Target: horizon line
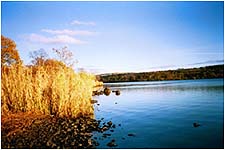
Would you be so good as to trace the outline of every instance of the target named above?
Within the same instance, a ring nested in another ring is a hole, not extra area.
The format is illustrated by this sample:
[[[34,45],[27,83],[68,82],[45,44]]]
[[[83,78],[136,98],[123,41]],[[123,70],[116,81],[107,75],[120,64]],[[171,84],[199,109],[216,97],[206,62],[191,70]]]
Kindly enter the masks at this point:
[[[148,70],[144,71],[134,71],[120,72],[113,72],[99,73],[94,74],[97,75],[101,75],[112,74],[116,74],[131,73],[139,73],[150,72],[165,71],[176,70],[183,69],[187,69],[198,68],[212,66],[220,65],[224,65],[224,63],[220,63],[216,64],[211,64],[207,65],[195,66],[197,67],[193,66],[189,66],[179,67],[174,67],[173,69],[169,68],[154,70],[150,71],[152,70],[146,71]]]

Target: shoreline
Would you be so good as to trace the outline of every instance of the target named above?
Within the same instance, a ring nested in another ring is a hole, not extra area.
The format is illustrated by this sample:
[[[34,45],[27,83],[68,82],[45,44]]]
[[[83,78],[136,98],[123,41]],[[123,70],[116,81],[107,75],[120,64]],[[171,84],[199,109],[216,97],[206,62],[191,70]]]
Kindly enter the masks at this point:
[[[99,144],[96,136],[95,138],[93,132],[97,132],[103,134],[102,138],[103,137],[107,138],[106,137],[112,135],[103,133],[117,126],[110,121],[105,123],[103,119],[99,120],[96,120],[89,117],[69,118],[55,117],[55,116],[36,114],[24,113],[19,113],[15,114],[11,114],[11,116],[2,116],[1,121],[2,121],[1,128],[2,132],[1,137],[1,148],[5,149],[6,148],[55,148],[59,148],[61,149],[68,148],[72,149],[77,148],[96,148]]]
[[[159,81],[178,80],[186,80],[205,79],[220,78],[224,78],[224,65],[215,65],[211,66],[208,66],[197,68],[182,69],[172,70],[161,71],[149,72],[129,73],[121,73],[96,75],[96,78],[103,82],[104,83],[126,82],[153,81]]]
[[[164,80],[149,80],[145,81],[147,80],[139,81],[120,81],[116,82],[118,81],[112,82],[114,81],[110,82],[103,82],[103,86],[104,84],[117,83],[123,83],[130,82],[128,83],[137,82],[155,82],[159,81],[157,82],[166,81],[180,81],[185,80],[183,81],[192,80],[203,80],[218,79],[225,79],[223,78],[219,78],[221,77],[217,78],[210,78],[196,79],[178,79]]]

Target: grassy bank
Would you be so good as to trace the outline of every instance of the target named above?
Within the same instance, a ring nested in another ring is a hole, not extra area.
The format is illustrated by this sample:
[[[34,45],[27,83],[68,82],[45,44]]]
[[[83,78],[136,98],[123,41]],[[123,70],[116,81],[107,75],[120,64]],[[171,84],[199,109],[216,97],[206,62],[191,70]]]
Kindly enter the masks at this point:
[[[102,132],[104,128],[100,126],[100,120],[98,121],[94,119],[94,110],[92,102],[92,91],[96,90],[97,86],[102,86],[103,83],[97,81],[95,76],[86,72],[75,72],[73,68],[74,64],[72,57],[72,52],[66,49],[66,47],[61,50],[55,49],[53,50],[57,55],[59,59],[49,58],[44,51],[35,51],[31,53],[31,64],[33,65],[26,66],[20,58],[14,41],[1,35],[1,121],[1,148],[93,148],[99,144],[91,138],[93,131]]]
[[[90,101],[92,98],[92,93],[93,87],[97,84],[102,84],[96,82],[94,75],[82,72],[80,73],[75,73],[73,69],[62,65],[50,66],[32,66],[14,65],[9,66],[2,66],[1,77],[1,111],[2,115],[7,115],[7,113],[29,112],[30,111],[35,112],[39,112],[43,114],[55,115],[61,117],[76,117],[80,116],[93,115],[93,107]]]

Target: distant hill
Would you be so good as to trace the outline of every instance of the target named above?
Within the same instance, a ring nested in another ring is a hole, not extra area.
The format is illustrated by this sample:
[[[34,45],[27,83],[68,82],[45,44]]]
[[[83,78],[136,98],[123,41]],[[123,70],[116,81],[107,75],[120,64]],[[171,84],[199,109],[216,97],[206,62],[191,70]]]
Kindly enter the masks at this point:
[[[178,80],[197,79],[204,79],[219,78],[223,78],[224,76],[224,64],[220,65],[216,65],[203,67],[198,68],[184,69],[171,70],[163,71],[148,72],[132,73],[125,73],[107,74],[97,75],[97,79],[106,83],[107,82],[125,82],[144,81],[153,81],[172,80]]]

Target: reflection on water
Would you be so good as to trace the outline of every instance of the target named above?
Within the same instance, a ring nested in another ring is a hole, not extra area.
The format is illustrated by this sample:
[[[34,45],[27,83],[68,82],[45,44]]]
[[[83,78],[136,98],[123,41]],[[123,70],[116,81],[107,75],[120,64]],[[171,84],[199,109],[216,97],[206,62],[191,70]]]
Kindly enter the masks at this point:
[[[108,148],[106,145],[110,140],[115,139],[118,146],[117,148],[223,148],[223,111],[224,83],[223,79],[212,79],[210,80],[161,81],[151,82],[117,83],[104,84],[104,86],[110,87],[112,90],[117,89],[121,90],[121,95],[117,96],[113,93],[109,96],[103,96],[95,97],[99,103],[95,110],[95,115],[97,119],[104,118],[106,121],[111,120],[116,124],[121,124],[121,127],[116,128],[110,139],[101,140],[98,148]],[[192,127],[195,121],[203,125],[197,128]],[[137,135],[133,137],[127,136],[131,133]]]
[[[211,90],[215,89],[216,90],[219,88],[223,89],[223,81],[224,83],[223,79],[214,79],[208,80],[205,79],[201,80],[189,80],[171,81],[163,81],[145,82],[133,82],[115,83],[105,83],[104,86],[108,86],[112,88],[112,89],[129,90],[138,90],[136,89],[145,90],[207,90],[207,89]],[[217,83],[214,82],[217,81]]]

